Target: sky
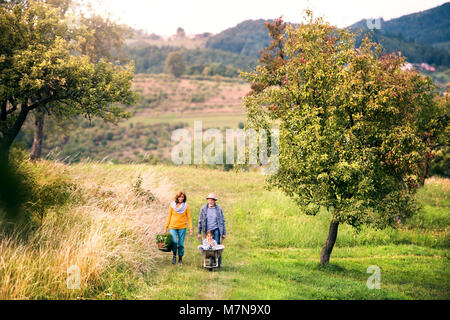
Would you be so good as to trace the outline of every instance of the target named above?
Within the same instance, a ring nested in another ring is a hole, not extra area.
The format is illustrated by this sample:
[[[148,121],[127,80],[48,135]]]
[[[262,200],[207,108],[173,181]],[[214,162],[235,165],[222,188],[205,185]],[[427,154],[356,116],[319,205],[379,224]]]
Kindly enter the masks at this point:
[[[439,0],[326,0],[192,0],[88,0],[99,4],[95,5],[96,11],[107,14],[123,23],[138,29],[164,36],[169,36],[175,34],[177,28],[182,27],[188,35],[206,32],[218,33],[247,19],[273,19],[282,16],[285,21],[292,22],[301,22],[303,14],[303,10],[309,6],[313,10],[315,15],[324,16],[330,23],[339,27],[344,27],[364,19],[373,19],[381,17],[386,20],[412,13],[429,9],[447,2]]]

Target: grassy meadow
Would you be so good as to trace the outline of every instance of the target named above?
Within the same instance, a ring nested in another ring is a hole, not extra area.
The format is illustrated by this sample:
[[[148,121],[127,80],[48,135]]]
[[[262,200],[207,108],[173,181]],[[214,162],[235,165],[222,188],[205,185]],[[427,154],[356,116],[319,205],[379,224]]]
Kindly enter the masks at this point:
[[[329,223],[329,215],[324,209],[316,217],[303,215],[291,200],[276,190],[269,191],[264,188],[264,176],[256,172],[228,172],[192,166],[184,167],[139,164],[117,165],[87,161],[71,165],[41,160],[34,168],[42,185],[53,175],[61,175],[77,186],[66,204],[52,208],[43,219],[43,223],[29,233],[26,239],[15,233],[2,236],[0,244],[0,299],[450,299],[449,234],[450,181],[432,177],[416,195],[422,205],[420,213],[395,229],[376,230],[365,227],[358,232],[345,225],[340,225],[337,242],[328,267],[319,267],[319,254],[326,237]],[[209,272],[201,267],[201,255],[197,250],[198,240],[195,236],[199,209],[205,203],[204,196],[215,191],[224,210],[227,226],[223,266],[220,271]],[[186,191],[193,215],[194,236],[186,236],[184,265],[180,267],[171,265],[171,254],[157,251],[154,234],[162,232],[167,214],[168,204],[177,189]],[[377,265],[381,271],[381,289],[367,289],[366,282],[369,276],[367,267]],[[74,265],[80,267],[81,289],[67,289],[68,268]]]

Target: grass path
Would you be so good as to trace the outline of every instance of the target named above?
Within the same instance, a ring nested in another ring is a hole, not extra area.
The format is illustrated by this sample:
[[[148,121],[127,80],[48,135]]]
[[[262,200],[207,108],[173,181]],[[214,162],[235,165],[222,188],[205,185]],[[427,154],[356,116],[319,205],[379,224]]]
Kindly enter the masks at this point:
[[[197,230],[199,209],[207,200],[202,200],[210,190],[214,189],[221,193],[220,205],[224,208],[231,208],[238,197],[238,192],[226,188],[229,181],[220,189],[220,181],[215,181],[210,185],[201,183],[212,173],[206,169],[201,179],[196,179],[190,176],[188,179],[182,180],[183,176],[186,178],[185,172],[191,175],[202,174],[195,171],[204,169],[187,170],[171,168],[171,176],[175,176],[177,181],[191,183],[191,185],[176,184],[179,188],[188,191],[188,201],[192,207],[191,211],[193,216],[194,234],[190,236],[188,230],[185,241],[185,253],[182,266],[171,264],[172,253],[166,253],[155,262],[161,266],[161,270],[155,276],[151,276],[149,281],[155,289],[151,289],[147,294],[146,299],[180,299],[213,300],[229,299],[233,285],[240,281],[240,265],[245,261],[244,252],[240,253],[234,249],[237,238],[231,235],[224,243],[226,247],[223,257],[224,268],[210,272],[201,266],[202,260],[201,255],[197,248],[199,241],[196,236]],[[230,213],[225,212],[228,231],[233,229],[233,220],[229,219]]]

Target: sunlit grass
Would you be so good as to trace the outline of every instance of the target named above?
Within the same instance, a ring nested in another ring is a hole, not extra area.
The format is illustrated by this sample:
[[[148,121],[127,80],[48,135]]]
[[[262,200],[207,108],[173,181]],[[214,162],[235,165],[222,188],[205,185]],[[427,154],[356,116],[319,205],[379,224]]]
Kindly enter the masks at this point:
[[[168,185],[160,185],[155,176],[143,166],[111,167],[105,164],[81,164],[73,167],[62,165],[56,166],[50,162],[42,162],[37,165],[43,178],[48,170],[57,170],[63,175],[63,171],[81,186],[84,197],[49,212],[39,227],[28,234],[28,238],[24,239],[15,234],[2,236],[0,243],[0,299],[66,299],[93,298],[97,299],[132,298],[137,295],[137,285],[146,273],[154,270],[154,260],[159,254],[154,245],[154,237],[165,217],[161,212],[161,203],[148,204],[134,192],[132,185],[140,173],[144,179],[146,188],[150,187],[155,194],[161,195],[164,200]],[[80,271],[80,289],[68,289],[67,280],[73,273],[67,274],[70,266],[77,266]]]

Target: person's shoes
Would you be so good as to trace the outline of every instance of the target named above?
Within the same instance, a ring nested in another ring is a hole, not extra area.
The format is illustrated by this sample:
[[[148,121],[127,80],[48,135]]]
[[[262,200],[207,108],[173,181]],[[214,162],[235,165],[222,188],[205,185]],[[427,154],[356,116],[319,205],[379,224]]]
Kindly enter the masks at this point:
[[[182,265],[182,256],[179,256],[179,259],[178,264],[181,265]]]
[[[176,264],[176,255],[173,255],[172,262],[172,264]]]

